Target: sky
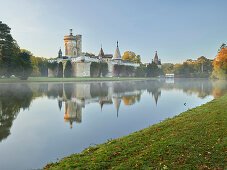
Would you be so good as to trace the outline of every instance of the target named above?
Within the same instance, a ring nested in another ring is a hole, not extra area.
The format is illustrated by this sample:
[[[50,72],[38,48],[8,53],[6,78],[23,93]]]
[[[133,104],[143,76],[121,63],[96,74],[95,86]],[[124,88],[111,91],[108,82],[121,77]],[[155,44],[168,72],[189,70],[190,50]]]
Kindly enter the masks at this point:
[[[73,29],[73,35],[82,34],[82,52],[91,52],[97,55],[102,45],[105,54],[114,54],[116,47],[116,42],[119,41],[119,46],[121,54],[129,50],[141,55],[142,62],[150,62],[154,57],[156,51],[158,51],[158,55],[163,63],[181,63],[187,59],[196,59],[201,56],[213,59],[222,43],[227,43],[227,11],[227,0],[0,0],[0,21],[8,25],[11,29],[12,36],[17,42],[20,48],[29,50],[36,56],[51,58],[57,57],[57,54],[60,47],[64,51],[64,42],[63,37],[69,34],[69,29]]]

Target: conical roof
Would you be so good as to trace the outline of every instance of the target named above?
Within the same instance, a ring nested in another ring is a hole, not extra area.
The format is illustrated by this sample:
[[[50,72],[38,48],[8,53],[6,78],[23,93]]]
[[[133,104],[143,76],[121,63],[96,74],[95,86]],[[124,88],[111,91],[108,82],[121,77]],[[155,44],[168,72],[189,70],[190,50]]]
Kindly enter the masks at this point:
[[[102,47],[101,48],[98,56],[102,56],[103,58],[104,54]]]
[[[121,60],[122,59],[118,45],[118,41],[117,43],[117,49],[116,47],[115,53],[113,57],[114,60]]]
[[[159,62],[158,58],[157,51],[156,51],[154,59],[154,62],[158,64],[158,60]]]

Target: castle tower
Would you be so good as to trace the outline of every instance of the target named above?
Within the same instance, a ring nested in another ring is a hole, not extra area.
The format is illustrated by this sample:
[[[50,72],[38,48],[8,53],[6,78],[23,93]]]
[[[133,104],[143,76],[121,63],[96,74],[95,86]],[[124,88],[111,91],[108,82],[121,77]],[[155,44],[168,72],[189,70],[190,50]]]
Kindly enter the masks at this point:
[[[70,57],[68,58],[75,57],[80,57],[82,54],[82,35],[79,35],[73,36],[72,30],[71,28],[68,36],[64,36],[65,46],[65,56]]]
[[[122,59],[118,45],[118,41],[117,40],[117,45],[114,56],[113,55],[113,60],[118,61],[122,60]]]

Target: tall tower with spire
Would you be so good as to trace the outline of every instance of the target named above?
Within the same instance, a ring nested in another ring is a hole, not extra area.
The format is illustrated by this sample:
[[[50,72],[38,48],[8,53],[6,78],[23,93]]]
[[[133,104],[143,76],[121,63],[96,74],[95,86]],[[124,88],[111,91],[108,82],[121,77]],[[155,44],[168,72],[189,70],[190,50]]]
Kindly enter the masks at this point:
[[[161,67],[161,61],[158,57],[157,51],[155,51],[155,56],[153,61],[152,62],[156,64],[160,69]]]
[[[117,45],[114,56],[113,55],[113,60],[117,62],[117,61],[121,61],[122,59],[119,48],[118,44],[118,40],[117,42]]]

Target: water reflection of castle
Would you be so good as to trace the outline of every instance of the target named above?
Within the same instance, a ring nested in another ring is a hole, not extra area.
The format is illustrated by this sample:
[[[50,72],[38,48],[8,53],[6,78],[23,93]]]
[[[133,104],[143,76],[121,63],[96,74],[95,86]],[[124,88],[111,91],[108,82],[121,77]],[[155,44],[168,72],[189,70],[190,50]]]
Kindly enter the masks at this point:
[[[32,83],[26,84],[22,83],[8,84],[0,84],[0,142],[5,139],[10,135],[10,130],[13,124],[13,123],[21,109],[27,109],[30,107],[30,103],[38,98],[46,96],[50,98],[58,100],[58,105],[60,109],[65,108],[65,113],[64,120],[72,125],[73,122],[82,122],[82,110],[89,102],[98,103],[101,110],[105,105],[112,104],[116,108],[117,116],[121,105],[132,105],[140,101],[141,95],[144,91],[151,93],[157,103],[161,94],[161,90],[167,90],[178,89],[189,95],[194,94],[198,95],[199,98],[204,98],[212,94],[216,98],[221,96],[227,92],[227,81],[214,81],[189,79],[175,79],[174,81],[168,82],[164,82],[156,80],[148,81],[126,82],[91,83],[77,83],[73,84],[67,83],[63,84],[47,83]],[[68,103],[76,103],[76,105],[70,104]]]
[[[142,92],[147,88],[143,87],[137,87],[138,82],[103,82],[101,83],[77,83],[71,84],[73,83],[57,84],[48,84],[48,91],[50,96],[52,92],[52,96],[57,97],[59,109],[63,108],[62,107],[63,103],[65,104],[65,112],[64,121],[69,122],[71,129],[73,122],[79,123],[82,122],[82,111],[85,106],[91,103],[95,103],[99,104],[101,111],[105,105],[114,105],[116,112],[118,118],[120,107],[122,101],[125,106],[133,105],[137,102],[139,102],[141,97]],[[152,86],[152,94],[154,97],[156,104],[161,93],[161,91],[155,92],[158,90]],[[140,84],[143,85],[145,84]]]

